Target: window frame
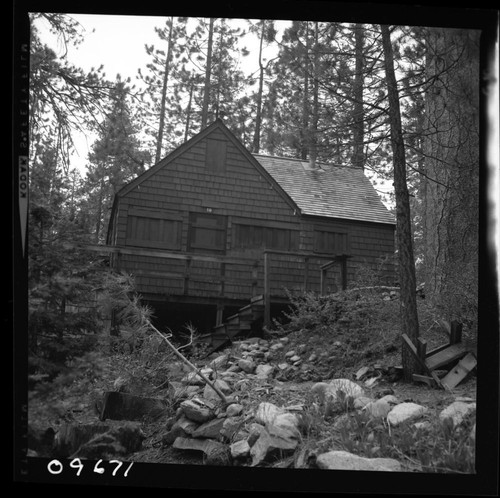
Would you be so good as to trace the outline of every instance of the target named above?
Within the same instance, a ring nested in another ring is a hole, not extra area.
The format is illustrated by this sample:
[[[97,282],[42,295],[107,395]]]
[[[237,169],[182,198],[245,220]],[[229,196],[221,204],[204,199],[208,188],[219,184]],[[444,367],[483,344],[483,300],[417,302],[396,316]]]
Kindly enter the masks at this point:
[[[182,227],[183,219],[181,214],[176,212],[143,209],[139,208],[132,208],[128,210],[126,221],[125,241],[126,245],[133,246],[174,250],[181,250],[182,246]],[[160,224],[159,229],[160,236],[156,239],[137,238],[137,220],[144,219],[149,221],[154,220],[159,220]],[[162,240],[162,236],[164,232],[165,226],[162,221],[166,223],[173,223],[172,229],[175,236],[171,243],[167,240]]]

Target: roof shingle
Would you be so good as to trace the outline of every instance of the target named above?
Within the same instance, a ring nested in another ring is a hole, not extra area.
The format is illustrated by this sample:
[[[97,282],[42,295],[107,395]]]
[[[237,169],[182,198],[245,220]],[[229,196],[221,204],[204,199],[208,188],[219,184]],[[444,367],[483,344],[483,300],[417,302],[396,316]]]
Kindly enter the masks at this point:
[[[395,219],[382,202],[370,181],[365,175],[362,169],[353,167],[328,165],[323,163],[318,163],[315,169],[311,168],[308,162],[295,159],[253,154],[255,158],[284,190],[298,206],[303,214],[308,215],[381,223],[395,224]]]

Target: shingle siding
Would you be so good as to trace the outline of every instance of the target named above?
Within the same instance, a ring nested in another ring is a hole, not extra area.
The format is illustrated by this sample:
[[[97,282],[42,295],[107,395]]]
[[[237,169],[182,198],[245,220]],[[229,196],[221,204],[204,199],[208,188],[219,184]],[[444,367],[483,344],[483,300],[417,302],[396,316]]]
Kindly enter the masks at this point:
[[[239,218],[248,219],[257,225],[276,223],[275,227],[288,228],[299,231],[297,250],[311,254],[307,282],[309,289],[319,290],[320,272],[319,267],[329,260],[314,253],[314,229],[323,227],[348,233],[348,251],[352,256],[348,264],[348,279],[353,278],[357,266],[364,264],[376,266],[379,256],[394,254],[394,226],[390,217],[368,182],[361,172],[350,173],[343,183],[348,187],[342,198],[345,205],[335,216],[331,203],[314,197],[315,177],[325,178],[324,174],[304,176],[292,174],[290,178],[282,178],[290,166],[285,159],[285,168],[275,165],[279,162],[274,158],[272,167],[260,156],[251,156],[222,125],[217,123],[183,146],[125,187],[117,197],[118,206],[114,211],[112,240],[119,246],[126,245],[127,219],[130,210],[139,208],[152,211],[166,217],[175,211],[182,222],[180,234],[180,249],[175,252],[181,256],[194,256],[193,261],[167,259],[153,256],[124,254],[119,258],[121,269],[135,274],[139,292],[148,295],[172,296],[188,294],[193,297],[218,299],[222,297],[229,299],[247,300],[253,294],[262,294],[264,277],[263,255],[261,250],[246,250],[233,247],[234,227]],[[190,233],[190,212],[227,216],[225,254],[187,251]],[[284,295],[284,289],[295,290],[304,289],[304,258],[271,255],[271,288],[273,294]],[[224,171],[208,171],[205,162],[206,143],[208,139],[226,140],[226,166]],[[204,254],[227,259],[224,264],[197,260],[195,256]],[[354,207],[357,186],[361,188],[361,197],[370,197],[370,202],[361,201],[358,206]],[[363,220],[358,219],[364,208],[372,213]],[[348,211],[354,213],[354,219],[348,219],[343,216]],[[336,268],[330,274],[338,277],[340,271]],[[190,275],[186,280],[186,269]]]

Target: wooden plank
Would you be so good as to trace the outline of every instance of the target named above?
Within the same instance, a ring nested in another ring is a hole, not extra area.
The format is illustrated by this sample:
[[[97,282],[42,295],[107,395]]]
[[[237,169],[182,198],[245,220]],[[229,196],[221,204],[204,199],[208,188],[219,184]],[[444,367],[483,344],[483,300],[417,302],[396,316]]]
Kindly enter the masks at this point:
[[[271,322],[270,315],[270,291],[271,293],[270,284],[270,256],[269,252],[265,252],[264,255],[264,326],[269,327]]]
[[[468,373],[474,369],[477,364],[477,360],[473,354],[469,353],[451,370],[448,373],[441,381],[443,385],[450,389],[452,389],[458,385],[468,374]]]
[[[428,376],[419,374],[413,374],[413,380],[418,382],[422,382],[430,386],[430,387],[434,387],[436,386],[436,382],[434,378],[432,376]]]
[[[449,346],[445,349],[434,355],[427,358],[426,363],[427,367],[430,371],[438,369],[443,366],[463,356],[467,353],[467,347],[462,343]]]

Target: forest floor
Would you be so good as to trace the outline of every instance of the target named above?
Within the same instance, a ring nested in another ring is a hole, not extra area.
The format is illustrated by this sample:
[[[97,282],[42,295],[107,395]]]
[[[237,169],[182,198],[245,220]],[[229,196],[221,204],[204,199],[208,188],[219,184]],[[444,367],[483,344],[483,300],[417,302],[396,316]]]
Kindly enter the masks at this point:
[[[304,457],[337,448],[368,457],[396,458],[406,472],[430,472],[473,473],[475,453],[471,431],[475,423],[475,413],[462,431],[449,431],[435,423],[441,411],[458,399],[476,401],[476,378],[474,370],[451,391],[418,383],[408,383],[394,376],[393,368],[402,365],[398,326],[392,318],[398,307],[395,302],[378,304],[369,326],[359,328],[358,311],[350,313],[348,326],[336,327],[317,323],[304,325],[304,309],[287,325],[264,337],[267,350],[279,342],[284,347],[257,361],[274,367],[273,374],[265,379],[239,371],[233,394],[244,408],[244,414],[253,414],[261,402],[268,402],[280,407],[298,406],[310,416],[299,450],[292,455],[265,466],[296,468],[298,455],[302,452],[301,467],[307,466]],[[30,398],[29,418],[38,426],[51,427],[56,431],[62,423],[88,424],[99,421],[95,403],[107,391],[116,390],[116,381],[121,378],[129,393],[172,400],[172,383],[179,383],[187,372],[172,355],[168,355],[156,341],[151,342],[135,353],[116,353],[112,356],[99,354],[79,375],[69,377],[62,388],[43,391],[39,388],[32,392]],[[356,426],[355,418],[350,419],[351,425],[339,427],[337,417],[313,416],[311,387],[316,383],[340,378],[352,380],[363,388],[367,397],[376,399],[391,393],[400,402],[412,402],[427,407],[427,413],[420,421],[429,421],[433,426],[427,432],[417,431],[394,433],[390,444],[384,437],[385,426],[370,432]],[[143,422],[144,441],[141,450],[126,457],[129,461],[166,464],[204,464],[204,456],[201,452],[180,450],[158,443],[169,430],[164,419]],[[242,343],[235,344],[206,358],[198,352],[189,358],[199,369],[223,354],[234,364],[245,355]],[[430,326],[421,329],[430,349],[448,341],[447,335],[437,327]],[[302,364],[284,368],[291,351],[302,358]],[[358,373],[362,367],[368,368],[367,376],[358,380]],[[172,402],[172,417],[179,405]]]

